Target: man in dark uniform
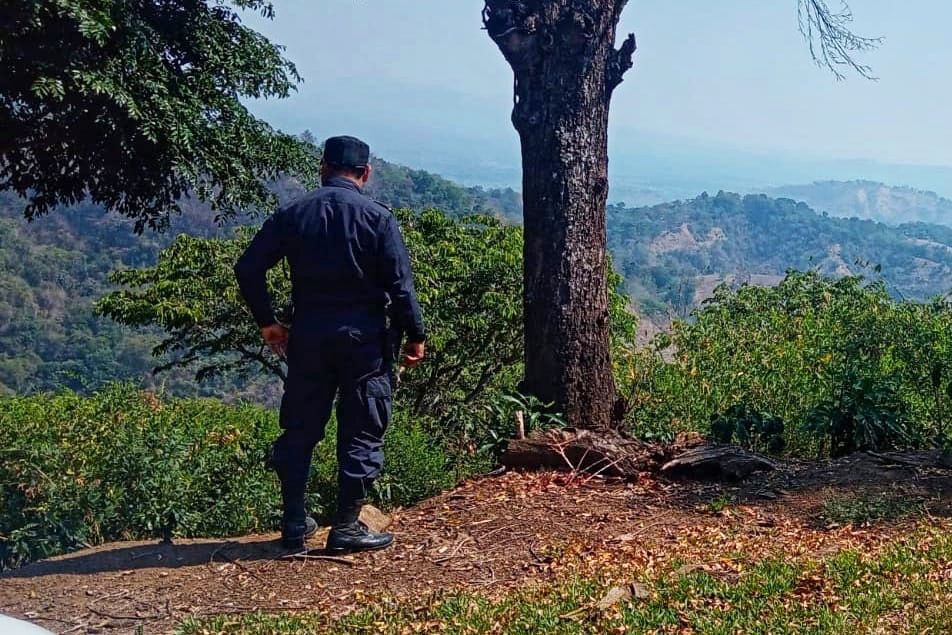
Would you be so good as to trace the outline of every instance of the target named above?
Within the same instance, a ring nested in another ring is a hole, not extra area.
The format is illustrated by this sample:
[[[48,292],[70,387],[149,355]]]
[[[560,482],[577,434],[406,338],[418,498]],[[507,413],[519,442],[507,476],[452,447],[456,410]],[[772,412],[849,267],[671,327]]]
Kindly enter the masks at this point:
[[[326,140],[321,168],[322,187],[274,213],[263,225],[235,267],[240,290],[269,347],[287,359],[288,373],[280,413],[281,435],[273,446],[272,464],[280,479],[283,504],[282,543],[288,549],[300,549],[317,527],[305,510],[305,491],[314,447],[323,437],[336,395],[337,405],[338,506],[326,547],[331,551],[357,551],[387,547],[393,535],[370,532],[357,517],[383,462],[383,436],[390,419],[393,382],[394,332],[407,335],[402,364],[411,368],[422,360],[426,335],[412,279],[408,255],[396,220],[387,208],[361,193],[372,172],[367,144],[353,137],[336,137]],[[294,313],[291,331],[277,322],[266,286],[266,272],[285,257],[290,267]]]

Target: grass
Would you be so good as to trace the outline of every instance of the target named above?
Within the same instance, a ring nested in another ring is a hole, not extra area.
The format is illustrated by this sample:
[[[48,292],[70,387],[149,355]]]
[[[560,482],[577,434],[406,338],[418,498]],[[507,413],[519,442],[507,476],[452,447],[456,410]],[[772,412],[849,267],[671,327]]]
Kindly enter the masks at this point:
[[[446,594],[420,604],[380,602],[336,620],[313,614],[228,616],[184,623],[180,635],[322,633],[441,633],[458,634],[503,633],[507,634],[692,633],[713,635],[794,633],[811,634],[880,632],[947,633],[952,620],[952,535],[935,529],[925,529],[872,555],[846,550],[818,560],[742,562],[729,574],[673,569],[640,581],[651,594],[643,599],[629,599],[603,611],[595,606],[611,585],[607,580],[576,578],[532,586],[494,600],[469,592]]]
[[[721,494],[707,502],[704,508],[710,513],[717,514],[723,511],[731,505],[735,501],[732,497],[726,494]]]
[[[853,494],[832,494],[824,501],[822,516],[827,523],[842,525],[852,524],[861,525],[879,521],[893,520],[907,516],[924,513],[925,509],[922,500],[894,493],[868,493],[859,495]]]

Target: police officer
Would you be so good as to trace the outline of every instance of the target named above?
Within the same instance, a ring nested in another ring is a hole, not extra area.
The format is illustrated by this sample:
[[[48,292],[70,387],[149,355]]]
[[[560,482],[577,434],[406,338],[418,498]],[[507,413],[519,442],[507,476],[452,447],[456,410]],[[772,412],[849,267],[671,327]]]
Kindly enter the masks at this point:
[[[390,419],[393,384],[392,362],[400,340],[394,345],[392,333],[399,332],[407,336],[402,365],[412,368],[424,358],[426,333],[414,288],[407,251],[395,218],[387,208],[361,193],[372,173],[367,143],[346,135],[326,140],[320,174],[323,186],[276,212],[266,221],[234,268],[240,290],[269,347],[287,360],[288,372],[280,412],[282,433],[273,446],[272,464],[280,479],[283,503],[282,544],[287,549],[303,549],[305,541],[318,527],[305,508],[305,491],[314,446],[322,439],[336,395],[338,479],[338,504],[326,549],[337,552],[381,549],[392,543],[392,534],[370,532],[357,518],[383,462],[383,436]],[[294,313],[291,331],[277,322],[266,286],[266,272],[285,257],[290,267]]]

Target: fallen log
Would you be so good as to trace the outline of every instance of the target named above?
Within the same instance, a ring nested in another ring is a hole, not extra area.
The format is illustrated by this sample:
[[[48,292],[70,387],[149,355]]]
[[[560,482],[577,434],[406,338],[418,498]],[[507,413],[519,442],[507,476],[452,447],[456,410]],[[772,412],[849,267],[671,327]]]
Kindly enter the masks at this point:
[[[540,469],[564,469],[594,473],[616,477],[626,477],[650,470],[665,458],[659,452],[659,446],[642,442],[625,436],[613,430],[601,430],[597,431],[571,428],[561,428],[542,431],[534,431],[524,438],[511,440],[500,461],[506,468],[531,470]]]
[[[706,479],[743,479],[755,472],[775,469],[776,465],[768,459],[735,446],[716,446],[706,443],[699,436],[684,437],[671,444],[658,444],[639,441],[614,430],[592,430],[564,428],[533,432],[524,438],[511,440],[501,459],[502,466],[512,469],[534,470],[543,469],[568,470],[621,478],[636,478],[640,473],[659,472],[672,477]]]
[[[778,468],[776,463],[765,457],[736,446],[724,445],[726,446],[707,445],[688,450],[663,465],[660,470],[662,474],[676,478],[686,478],[698,480],[712,480],[716,479],[743,480],[755,472],[772,471]]]

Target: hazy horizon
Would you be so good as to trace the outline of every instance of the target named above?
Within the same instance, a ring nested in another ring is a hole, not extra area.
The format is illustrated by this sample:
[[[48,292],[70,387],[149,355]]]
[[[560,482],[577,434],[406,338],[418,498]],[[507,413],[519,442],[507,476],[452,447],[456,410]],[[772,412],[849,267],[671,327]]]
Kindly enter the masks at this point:
[[[853,75],[839,82],[827,71],[816,67],[797,28],[796,0],[768,3],[745,0],[663,2],[652,0],[629,3],[619,32],[635,31],[640,42],[635,67],[615,94],[611,121],[612,199],[625,198],[642,188],[670,196],[705,188],[752,189],[810,180],[864,178],[936,191],[952,198],[952,126],[948,125],[947,104],[952,101],[952,83],[942,79],[941,68],[952,68],[952,45],[944,36],[944,18],[952,18],[952,6],[929,0],[901,7],[885,0],[854,0],[857,33],[887,38],[882,47],[861,57],[880,79],[874,83]],[[438,172],[468,183],[518,185],[519,145],[508,119],[511,107],[511,71],[480,26],[480,2],[356,0],[290,0],[279,4],[273,23],[248,14],[245,19],[286,48],[305,80],[291,99],[253,103],[253,109],[277,127],[294,132],[307,128],[319,135],[345,131],[366,136],[381,156]]]

